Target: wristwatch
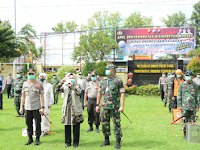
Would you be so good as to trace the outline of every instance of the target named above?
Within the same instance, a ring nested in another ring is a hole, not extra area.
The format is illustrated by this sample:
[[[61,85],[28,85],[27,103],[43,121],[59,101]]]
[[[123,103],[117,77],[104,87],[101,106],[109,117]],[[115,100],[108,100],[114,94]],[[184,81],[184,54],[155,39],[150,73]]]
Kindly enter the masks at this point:
[[[99,106],[99,104],[96,104],[96,106]]]
[[[44,109],[45,107],[44,106],[40,107]]]

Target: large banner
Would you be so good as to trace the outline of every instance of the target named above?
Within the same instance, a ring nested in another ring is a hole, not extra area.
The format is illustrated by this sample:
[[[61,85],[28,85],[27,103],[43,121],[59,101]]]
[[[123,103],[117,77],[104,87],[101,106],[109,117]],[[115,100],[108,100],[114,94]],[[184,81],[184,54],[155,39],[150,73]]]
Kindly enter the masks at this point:
[[[116,41],[118,44],[120,48],[122,53],[127,55],[134,54],[187,54],[191,49],[192,51],[195,47],[195,27],[188,27],[184,28],[163,28],[143,29],[126,29],[116,30]]]

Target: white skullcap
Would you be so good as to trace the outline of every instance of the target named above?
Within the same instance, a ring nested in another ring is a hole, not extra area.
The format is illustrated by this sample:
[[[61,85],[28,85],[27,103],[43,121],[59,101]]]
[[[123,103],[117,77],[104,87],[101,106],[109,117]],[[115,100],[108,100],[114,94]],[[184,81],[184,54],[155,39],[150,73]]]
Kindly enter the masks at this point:
[[[40,73],[39,77],[44,76],[45,80],[47,75],[46,73],[45,73]]]

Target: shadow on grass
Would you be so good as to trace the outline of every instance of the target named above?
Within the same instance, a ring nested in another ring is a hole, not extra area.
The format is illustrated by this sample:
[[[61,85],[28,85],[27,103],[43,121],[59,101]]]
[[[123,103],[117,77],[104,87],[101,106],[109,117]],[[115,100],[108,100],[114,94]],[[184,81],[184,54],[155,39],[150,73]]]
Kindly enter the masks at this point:
[[[136,141],[130,142],[122,141],[122,146],[125,147],[139,147],[147,149],[160,146],[163,145],[165,145],[165,142],[162,142],[150,140],[146,140],[142,141]]]

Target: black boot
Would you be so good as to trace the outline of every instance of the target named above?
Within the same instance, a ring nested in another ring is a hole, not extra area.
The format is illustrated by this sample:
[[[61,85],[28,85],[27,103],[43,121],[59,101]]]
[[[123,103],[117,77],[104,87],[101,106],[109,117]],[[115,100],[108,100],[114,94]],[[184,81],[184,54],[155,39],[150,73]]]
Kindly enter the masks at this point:
[[[184,140],[186,140],[186,131],[184,131]]]
[[[25,143],[25,145],[29,145],[34,142],[33,141],[32,134],[30,137],[29,135],[29,139],[27,143]]]
[[[166,103],[164,103],[164,107],[166,107]]]
[[[35,145],[39,145],[40,143],[40,136],[37,136],[36,138]]]
[[[103,147],[102,146],[110,145],[109,136],[105,136],[105,141],[99,146]]]
[[[169,113],[171,113],[171,108],[169,108]]]
[[[96,133],[99,133],[99,126],[96,126]]]
[[[91,125],[90,123],[90,127],[86,132],[94,131],[93,130],[92,123]]]
[[[120,145],[121,141],[121,138],[117,138],[116,141],[115,149],[120,149],[121,147],[121,143]]]

